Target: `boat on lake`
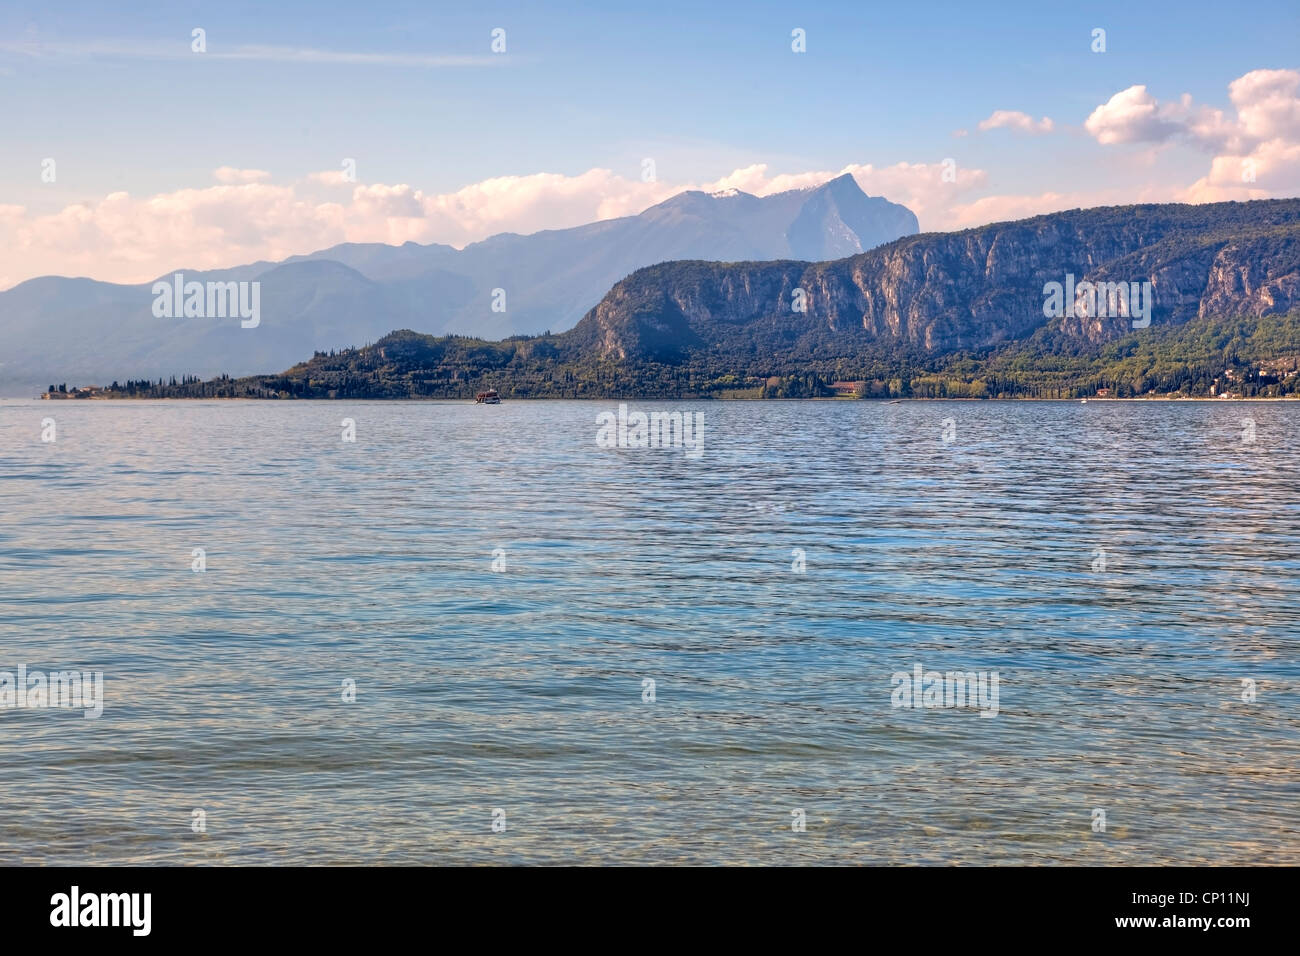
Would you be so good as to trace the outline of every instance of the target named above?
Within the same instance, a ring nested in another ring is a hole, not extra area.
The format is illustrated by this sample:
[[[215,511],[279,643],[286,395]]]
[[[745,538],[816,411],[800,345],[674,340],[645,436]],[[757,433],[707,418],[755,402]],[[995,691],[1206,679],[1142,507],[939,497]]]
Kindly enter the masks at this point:
[[[475,402],[478,404],[498,404],[502,401],[497,391],[492,389],[477,393]]]

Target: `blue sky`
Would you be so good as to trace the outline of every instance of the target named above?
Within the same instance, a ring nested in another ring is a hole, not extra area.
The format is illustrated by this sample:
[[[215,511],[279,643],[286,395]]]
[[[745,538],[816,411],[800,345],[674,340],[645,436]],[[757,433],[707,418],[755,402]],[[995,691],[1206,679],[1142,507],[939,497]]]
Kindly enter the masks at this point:
[[[261,3],[65,3],[6,3],[0,16],[0,204],[27,223],[125,191],[134,200],[213,187],[217,167],[260,171],[259,183],[286,186],[355,157],[360,184],[408,185],[426,199],[498,177],[577,176],[598,168],[635,182],[649,156],[664,187],[715,183],[737,169],[764,163],[766,176],[954,160],[961,169],[980,171],[947,206],[918,210],[924,229],[973,224],[979,197],[1056,195],[1131,202],[1170,186],[1191,188],[1224,150],[1186,136],[1125,132],[1109,146],[1082,124],[1119,92],[1141,85],[1166,110],[1187,93],[1195,109],[1234,112],[1228,84],[1254,71],[1300,68],[1300,4],[1264,1],[1235,10],[1218,3],[979,4],[961,3],[651,3],[607,11],[601,4]],[[515,225],[507,212],[461,227],[432,224],[412,237],[463,244],[494,224]],[[1052,132],[976,128],[997,109],[1052,118]],[[550,223],[543,208],[517,217],[519,231],[592,216],[590,199],[555,209]],[[1270,195],[1295,194],[1286,174],[1258,188]],[[638,194],[601,207],[608,214],[656,197]],[[39,165],[46,156],[57,159],[57,180],[43,183]],[[491,29],[506,29],[506,54],[490,53]],[[206,30],[207,55],[189,50],[194,27]],[[791,52],[791,29],[806,30],[807,53]],[[894,181],[862,175],[863,187],[879,194]],[[1106,53],[1091,52],[1091,30],[1106,29]],[[339,229],[375,230],[354,224],[321,231],[321,246],[337,240]],[[255,250],[251,236],[235,237],[229,255]],[[333,201],[300,185],[292,201]],[[312,239],[298,223],[288,245]],[[990,212],[1018,210],[1016,203],[987,203]]]

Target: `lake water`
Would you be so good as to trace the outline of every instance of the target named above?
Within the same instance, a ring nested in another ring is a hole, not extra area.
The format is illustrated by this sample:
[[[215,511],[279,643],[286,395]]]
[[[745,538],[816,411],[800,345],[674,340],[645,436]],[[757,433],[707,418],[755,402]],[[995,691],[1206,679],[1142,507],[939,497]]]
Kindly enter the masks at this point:
[[[0,401],[0,669],[103,671],[103,716],[62,709],[0,708],[0,863],[793,863],[1300,864],[1300,403],[630,403],[632,409],[703,412],[703,450],[598,448],[596,416],[618,403],[147,403]],[[894,673],[997,672],[997,716],[968,707],[896,707]],[[343,442],[342,418],[355,420],[355,442]]]

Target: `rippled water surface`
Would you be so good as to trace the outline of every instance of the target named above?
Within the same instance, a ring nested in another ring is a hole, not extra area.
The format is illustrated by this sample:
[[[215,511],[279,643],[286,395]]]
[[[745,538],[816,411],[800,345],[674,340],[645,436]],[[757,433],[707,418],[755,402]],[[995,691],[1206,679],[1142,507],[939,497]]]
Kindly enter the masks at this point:
[[[140,403],[0,401],[0,668],[102,670],[107,704],[98,721],[69,710],[0,709],[0,863],[106,863],[1299,863],[1300,853],[1300,403],[633,403],[633,408],[704,412],[704,454],[596,447],[596,415],[615,403]],[[891,707],[892,673],[928,670],[997,671],[1000,713]],[[341,442],[343,417],[356,420],[356,442]],[[207,572],[191,571],[193,548],[206,551]],[[56,419],[56,441],[40,440],[45,416]],[[193,810],[206,812],[206,834],[191,831]],[[506,832],[492,832],[493,810],[505,810]],[[1106,832],[1093,832],[1094,808],[1106,811]],[[356,703],[343,702],[343,681],[356,681]]]

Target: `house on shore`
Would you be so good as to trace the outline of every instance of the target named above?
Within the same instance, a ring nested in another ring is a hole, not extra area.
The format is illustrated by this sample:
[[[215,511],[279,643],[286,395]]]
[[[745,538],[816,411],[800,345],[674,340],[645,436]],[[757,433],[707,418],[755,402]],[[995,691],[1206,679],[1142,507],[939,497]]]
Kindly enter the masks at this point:
[[[81,386],[68,391],[62,391],[50,390],[41,394],[40,398],[44,400],[54,400],[87,399],[97,397],[105,391],[104,387],[96,386]]]

